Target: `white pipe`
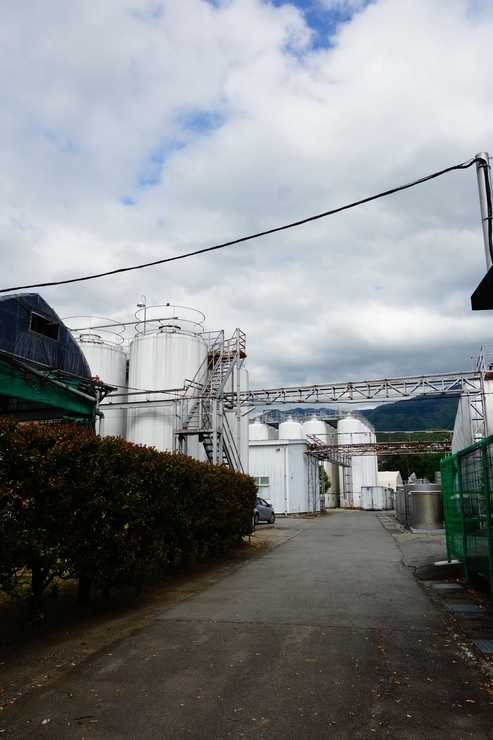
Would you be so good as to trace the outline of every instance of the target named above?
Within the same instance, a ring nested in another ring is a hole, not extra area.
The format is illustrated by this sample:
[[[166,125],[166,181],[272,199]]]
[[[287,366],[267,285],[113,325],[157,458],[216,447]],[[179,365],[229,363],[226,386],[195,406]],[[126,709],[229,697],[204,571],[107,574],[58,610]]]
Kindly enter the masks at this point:
[[[284,467],[285,489],[285,514],[290,513],[290,501],[289,478],[289,467],[288,446],[285,444],[283,448],[284,452]]]

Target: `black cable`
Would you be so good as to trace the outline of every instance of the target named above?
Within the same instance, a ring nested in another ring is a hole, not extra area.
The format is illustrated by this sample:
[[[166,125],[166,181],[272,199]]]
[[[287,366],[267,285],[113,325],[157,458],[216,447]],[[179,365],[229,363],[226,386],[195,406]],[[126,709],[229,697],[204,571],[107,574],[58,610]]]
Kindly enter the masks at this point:
[[[22,290],[38,287],[50,287],[91,280],[112,275],[136,270],[171,262],[202,254],[289,229],[332,215],[412,187],[438,177],[454,170],[467,169],[478,161],[484,161],[475,158],[464,163],[450,167],[407,184],[383,192],[326,212],[278,227],[210,247],[177,256],[135,266],[117,269],[106,272],[83,277],[69,279],[65,280],[19,286],[0,289],[0,293]]]

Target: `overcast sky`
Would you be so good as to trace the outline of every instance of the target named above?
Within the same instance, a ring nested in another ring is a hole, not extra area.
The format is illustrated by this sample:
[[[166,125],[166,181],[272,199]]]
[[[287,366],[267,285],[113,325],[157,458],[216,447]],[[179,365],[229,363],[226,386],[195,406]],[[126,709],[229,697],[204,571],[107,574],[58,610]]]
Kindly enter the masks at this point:
[[[0,234],[1,288],[71,278],[170,257],[301,219],[383,191],[493,150],[493,4],[487,0],[309,0],[267,2],[263,0],[24,0],[0,5]],[[492,314],[471,312],[470,296],[486,272],[475,166],[350,211],[262,239],[182,261],[78,284],[37,290],[61,316],[96,315],[130,321],[143,294],[150,305],[170,302],[194,307],[206,313],[206,330],[246,331],[250,387],[271,387],[469,369],[481,346],[493,342]]]

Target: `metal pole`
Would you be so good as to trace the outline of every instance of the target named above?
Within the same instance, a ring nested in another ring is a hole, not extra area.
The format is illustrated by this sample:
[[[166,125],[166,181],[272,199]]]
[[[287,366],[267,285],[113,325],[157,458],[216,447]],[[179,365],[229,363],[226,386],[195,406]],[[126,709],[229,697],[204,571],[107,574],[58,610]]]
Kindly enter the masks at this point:
[[[285,444],[283,448],[284,462],[284,473],[285,495],[285,515],[287,516],[288,513],[290,513],[290,506],[289,483],[289,469],[288,448]]]
[[[469,583],[469,567],[468,544],[464,506],[463,486],[462,475],[462,470],[461,465],[462,457],[459,452],[456,458],[457,474],[459,497],[459,502],[461,531],[462,555],[461,559],[463,560],[464,574],[466,583]]]
[[[490,593],[493,594],[493,535],[492,531],[490,498],[491,494],[489,481],[490,469],[488,454],[488,448],[485,440],[483,440],[481,445],[483,476],[483,488],[485,515],[485,519],[487,540],[488,564],[490,588]]]
[[[476,165],[481,215],[486,258],[487,271],[493,266],[493,213],[492,190],[490,159],[487,152],[481,152],[476,155],[477,160]]]
[[[218,413],[217,400],[214,396],[213,401],[213,422],[212,426],[213,448],[213,464],[217,465],[219,464],[218,425]]]

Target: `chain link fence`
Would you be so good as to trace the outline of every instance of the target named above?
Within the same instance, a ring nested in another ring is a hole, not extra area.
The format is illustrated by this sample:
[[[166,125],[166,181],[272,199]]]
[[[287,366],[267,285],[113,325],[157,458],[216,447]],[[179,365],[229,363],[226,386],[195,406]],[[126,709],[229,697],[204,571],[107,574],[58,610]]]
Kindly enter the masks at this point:
[[[491,513],[493,506],[493,435],[441,461],[441,473],[448,560],[455,558],[463,562],[466,581],[468,581],[470,568],[489,578],[491,593],[493,597],[493,542]]]

